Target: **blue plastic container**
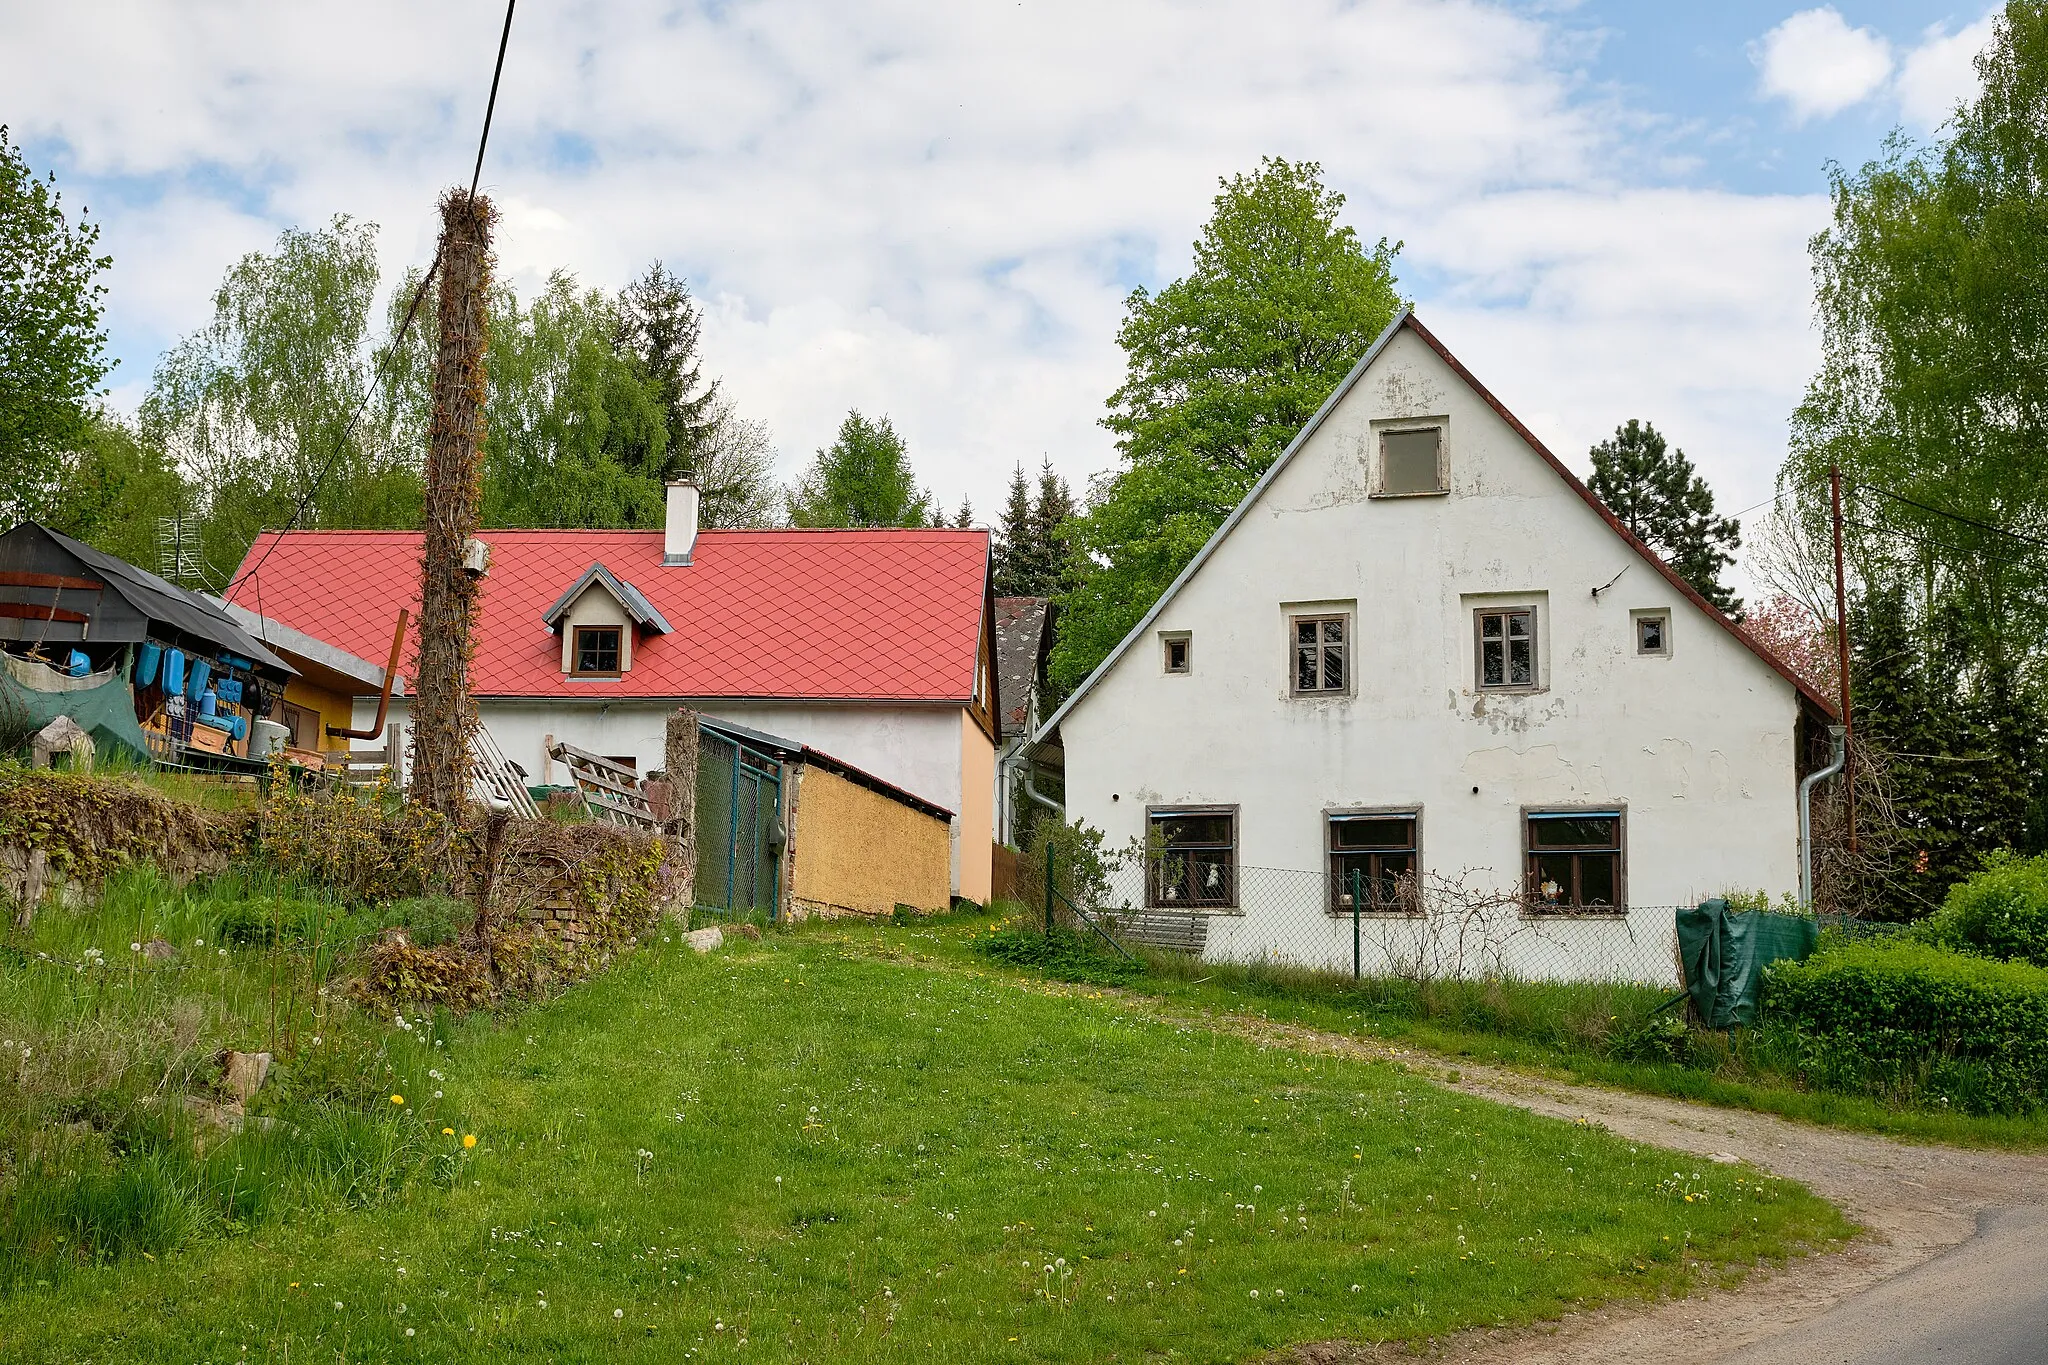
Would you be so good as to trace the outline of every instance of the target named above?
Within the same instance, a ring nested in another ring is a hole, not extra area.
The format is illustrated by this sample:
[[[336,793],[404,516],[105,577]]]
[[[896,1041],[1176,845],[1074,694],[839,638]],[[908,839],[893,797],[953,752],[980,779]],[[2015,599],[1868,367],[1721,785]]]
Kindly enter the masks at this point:
[[[206,659],[194,658],[190,663],[189,675],[185,694],[197,700],[206,690],[207,684],[212,671],[212,664]]]
[[[77,650],[71,650],[68,655],[66,670],[71,677],[86,677],[91,670],[89,655]]]
[[[153,642],[144,642],[140,647],[135,667],[134,680],[137,685],[147,687],[155,682],[163,651],[159,645]]]
[[[200,715],[207,717],[215,716],[218,712],[218,700],[216,692],[210,689],[201,695],[199,699],[200,705]]]
[[[224,677],[216,680],[215,689],[221,701],[238,704],[242,701],[243,685],[240,679],[229,677]]]
[[[169,693],[183,694],[186,675],[186,660],[182,650],[170,649],[163,655],[162,682],[163,690]]]

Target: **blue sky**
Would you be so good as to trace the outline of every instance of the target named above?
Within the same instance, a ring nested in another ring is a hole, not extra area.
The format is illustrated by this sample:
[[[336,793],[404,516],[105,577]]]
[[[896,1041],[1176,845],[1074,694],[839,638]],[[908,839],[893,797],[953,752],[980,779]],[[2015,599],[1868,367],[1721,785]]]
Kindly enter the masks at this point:
[[[556,268],[613,289],[658,255],[690,278],[707,307],[706,360],[744,416],[765,423],[793,474],[851,406],[892,415],[941,500],[993,511],[1012,464],[1048,458],[1079,484],[1115,459],[1098,419],[1121,370],[1114,335],[1127,288],[1180,274],[1220,176],[1252,168],[1263,153],[1319,160],[1361,235],[1405,240],[1399,274],[1434,330],[1568,461],[1626,417],[1649,417],[1690,452],[1732,509],[1769,496],[1790,412],[1816,359],[1804,243],[1826,221],[1825,162],[1861,163],[1895,125],[1924,137],[1972,86],[1968,57],[1988,37],[1987,7],[1839,0],[1836,5],[1510,0],[1049,0],[989,7],[933,0],[558,1],[520,9],[484,183],[502,208],[501,273],[529,293]],[[175,8],[128,0],[0,1],[0,120],[106,225],[116,406],[134,406],[162,349],[208,320],[212,290],[237,256],[343,211],[378,223],[386,282],[431,253],[436,193],[467,176],[501,13],[498,0],[361,0],[347,26],[309,9],[238,0]]]

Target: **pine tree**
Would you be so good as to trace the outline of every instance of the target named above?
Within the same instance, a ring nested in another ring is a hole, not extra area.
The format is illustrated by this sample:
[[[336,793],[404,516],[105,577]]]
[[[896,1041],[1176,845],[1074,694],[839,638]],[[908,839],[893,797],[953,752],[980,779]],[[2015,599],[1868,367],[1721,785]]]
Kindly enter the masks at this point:
[[[1032,583],[1027,565],[1034,525],[1030,489],[1020,461],[1014,469],[1003,511],[996,529],[993,574],[993,591],[997,597],[1029,596]]]
[[[973,526],[973,511],[970,499],[963,497],[962,504],[952,523],[953,527],[957,529],[967,529]]]
[[[1614,437],[1591,448],[1594,468],[1590,488],[1636,537],[1655,550],[1706,599],[1725,612],[1739,616],[1741,603],[1720,581],[1720,572],[1735,562],[1732,551],[1740,545],[1739,523],[1716,515],[1713,493],[1682,450],[1670,446],[1651,424],[1633,419],[1615,429]]]
[[[1077,510],[1071,491],[1065,480],[1054,472],[1047,457],[1042,464],[1037,498],[1032,517],[1036,575],[1034,596],[1055,597],[1065,591],[1070,581],[1070,547],[1067,524],[1075,515]]]
[[[667,438],[664,450],[641,448],[638,471],[664,480],[696,471],[696,455],[710,437],[719,415],[717,381],[704,384],[699,353],[702,315],[686,284],[658,260],[618,295],[618,349],[636,358],[646,381],[654,388],[663,409]]]

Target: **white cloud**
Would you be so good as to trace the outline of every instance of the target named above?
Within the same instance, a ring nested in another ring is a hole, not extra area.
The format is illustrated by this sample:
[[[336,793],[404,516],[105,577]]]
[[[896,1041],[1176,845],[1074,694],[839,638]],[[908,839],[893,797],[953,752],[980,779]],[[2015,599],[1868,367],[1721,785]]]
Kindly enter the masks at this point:
[[[558,265],[611,288],[659,254],[707,301],[706,359],[746,415],[769,422],[789,474],[828,441],[848,406],[891,415],[908,436],[918,472],[951,508],[967,495],[991,515],[1012,463],[1049,457],[1076,482],[1114,462],[1101,405],[1122,374],[1114,336],[1126,292],[1182,272],[1220,175],[1251,169],[1263,152],[1321,160],[1362,236],[1407,239],[1401,273],[1435,331],[1570,461],[1626,416],[1650,417],[1682,443],[1733,507],[1767,494],[1788,414],[1813,363],[1803,240],[1826,216],[1823,202],[1636,185],[1666,176],[1623,138],[1637,113],[1580,84],[1570,38],[1542,13],[1478,0],[1043,0],[997,8],[919,0],[739,0],[710,6],[571,0],[519,12],[484,181],[502,207],[501,272],[528,291]],[[468,175],[499,18],[499,0],[428,6],[365,0],[346,25],[251,0],[167,9],[102,2],[0,8],[0,82],[16,132],[106,224],[124,398],[164,343],[207,320],[211,293],[229,262],[287,225],[317,225],[341,209],[382,223],[387,281],[431,253],[436,193]]]
[[[1930,27],[1902,61],[1896,85],[1899,104],[1904,118],[1926,131],[1945,123],[1958,104],[1974,97],[1979,87],[1973,60],[1992,39],[1996,13],[1992,13],[1950,35],[1942,24]]]
[[[1826,6],[1792,14],[1751,46],[1750,56],[1759,69],[1760,90],[1765,96],[1785,100],[1798,120],[1830,116],[1861,102],[1883,88],[1893,70],[1893,53],[1887,39],[1870,28],[1851,28],[1836,8]]]

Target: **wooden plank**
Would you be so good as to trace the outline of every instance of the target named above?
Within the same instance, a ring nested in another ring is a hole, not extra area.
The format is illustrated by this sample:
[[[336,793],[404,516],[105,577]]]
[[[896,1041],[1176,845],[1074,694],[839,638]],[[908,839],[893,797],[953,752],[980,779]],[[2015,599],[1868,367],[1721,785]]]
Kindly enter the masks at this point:
[[[89,619],[87,615],[67,609],[28,603],[0,602],[0,618],[7,618],[85,624]]]
[[[104,585],[97,580],[64,575],[14,570],[0,570],[0,586],[39,588],[61,590],[100,592],[104,590]]]
[[[557,756],[572,756],[600,770],[608,770],[634,782],[638,782],[638,772],[601,755],[590,752],[564,742],[558,742],[553,748]]]

